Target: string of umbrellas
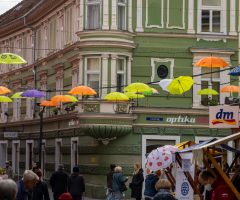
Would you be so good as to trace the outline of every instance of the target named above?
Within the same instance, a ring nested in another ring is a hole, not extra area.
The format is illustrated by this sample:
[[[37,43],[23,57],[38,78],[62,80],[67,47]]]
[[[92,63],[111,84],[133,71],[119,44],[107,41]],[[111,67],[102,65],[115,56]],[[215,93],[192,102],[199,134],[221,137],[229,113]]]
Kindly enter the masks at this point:
[[[139,99],[156,94],[159,94],[158,90],[144,83],[137,82],[130,84],[124,88],[123,92],[112,92],[106,95],[104,98],[107,101],[114,101],[118,102],[125,101],[132,101],[135,99]],[[52,107],[59,106],[60,103],[75,103],[79,101],[76,96],[86,97],[93,96],[97,95],[97,93],[93,88],[83,85],[75,87],[69,91],[67,95],[59,95],[53,96],[50,100],[46,100],[42,101],[40,105],[47,107]],[[188,91],[193,87],[194,81],[191,76],[180,76],[174,79],[165,79],[153,84],[158,84],[161,88],[164,91],[174,95],[181,95]],[[9,89],[3,86],[0,86],[0,102],[12,102],[12,99],[23,98],[44,98],[45,96],[44,92],[39,90],[35,89],[28,90],[24,92],[18,92],[14,94],[10,98],[7,96],[2,96],[11,93]],[[204,68],[211,68],[211,73],[213,68],[225,68],[230,65],[223,59],[218,57],[209,56],[211,57],[205,57],[196,62],[193,66]],[[15,54],[5,53],[0,55],[0,64],[26,64],[27,62],[21,57]],[[239,93],[240,90],[238,86],[231,85],[227,85],[221,88],[220,92],[225,93],[230,93],[230,97],[234,93]],[[207,89],[203,89],[197,92],[200,95],[219,95],[218,91],[208,88]],[[234,76],[240,76],[240,67],[236,67],[229,72],[229,75]],[[212,80],[212,73],[211,74],[211,82]]]

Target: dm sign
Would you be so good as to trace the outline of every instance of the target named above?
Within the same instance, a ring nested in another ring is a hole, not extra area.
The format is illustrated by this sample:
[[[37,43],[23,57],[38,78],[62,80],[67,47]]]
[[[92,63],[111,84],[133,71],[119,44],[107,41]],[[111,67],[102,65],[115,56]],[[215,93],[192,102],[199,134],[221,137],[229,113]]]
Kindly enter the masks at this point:
[[[209,127],[212,128],[238,128],[239,126],[239,107],[237,106],[210,106],[209,109]]]

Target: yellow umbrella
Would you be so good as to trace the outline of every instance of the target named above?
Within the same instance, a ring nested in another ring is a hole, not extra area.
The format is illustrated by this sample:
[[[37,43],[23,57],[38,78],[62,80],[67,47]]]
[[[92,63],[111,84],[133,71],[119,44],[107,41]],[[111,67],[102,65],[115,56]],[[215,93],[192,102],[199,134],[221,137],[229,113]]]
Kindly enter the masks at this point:
[[[137,94],[132,92],[126,92],[128,93],[123,93],[130,99],[136,99],[145,98],[145,96],[141,94]]]
[[[14,94],[10,97],[13,99],[15,99],[26,98],[21,96],[23,93],[24,92],[18,92]]]
[[[21,56],[11,53],[2,53],[4,54],[0,54],[0,64],[25,64],[28,62],[21,57]]]
[[[69,100],[70,98],[72,102],[78,102],[78,100],[75,96],[69,95],[64,95],[64,96],[69,98]]]
[[[191,88],[194,83],[194,82],[192,78],[193,77],[185,76],[181,76],[175,79],[169,84],[168,89],[171,95],[172,94],[182,94],[186,92],[191,89]]]
[[[12,102],[12,99],[8,98],[10,97],[4,96],[0,96],[0,103],[7,103]]]
[[[125,93],[126,92],[141,93],[146,92],[150,92],[152,91],[151,87],[150,87],[146,84],[138,82],[130,84],[128,86],[124,88]]]
[[[198,95],[218,95],[219,94],[216,90],[207,88],[205,89],[201,89],[203,90],[198,91]]]
[[[113,92],[108,94],[104,97],[105,100],[110,101],[128,101],[129,99],[130,98],[123,93],[117,92]]]

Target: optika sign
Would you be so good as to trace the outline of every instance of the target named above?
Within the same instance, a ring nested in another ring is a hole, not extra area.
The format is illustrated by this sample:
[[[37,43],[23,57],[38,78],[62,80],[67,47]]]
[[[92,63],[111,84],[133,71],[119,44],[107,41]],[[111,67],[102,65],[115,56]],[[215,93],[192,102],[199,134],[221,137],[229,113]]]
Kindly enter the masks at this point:
[[[173,124],[176,123],[187,123],[185,124],[192,123],[196,123],[196,118],[194,118],[186,116],[181,116],[181,115],[177,117],[168,117],[166,120],[166,122]]]
[[[209,120],[210,118],[209,124],[210,128],[238,128],[239,126],[239,107],[237,106],[211,106],[209,110]]]

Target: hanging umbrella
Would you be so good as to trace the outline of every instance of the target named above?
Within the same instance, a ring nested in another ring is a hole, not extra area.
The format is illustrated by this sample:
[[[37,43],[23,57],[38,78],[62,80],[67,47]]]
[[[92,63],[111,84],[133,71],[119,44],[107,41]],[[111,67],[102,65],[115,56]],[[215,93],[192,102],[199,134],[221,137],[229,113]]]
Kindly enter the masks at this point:
[[[31,89],[33,90],[28,90],[24,92],[23,92],[21,96],[23,97],[36,98],[41,98],[45,97],[45,94],[42,92],[35,89]]]
[[[7,103],[12,102],[12,99],[8,98],[10,97],[4,96],[0,96],[0,103]]]
[[[78,102],[78,100],[75,96],[69,95],[63,95],[69,98],[70,100],[71,98],[71,102],[76,103],[74,102]]]
[[[4,54],[0,54],[0,64],[25,64],[28,62],[21,57],[21,56],[11,53],[2,53]]]
[[[159,85],[164,91],[169,92],[168,87],[173,80],[174,79],[164,79],[159,82],[158,83]]]
[[[217,57],[209,56],[211,57],[205,57],[201,59],[194,64],[194,66],[201,67],[219,68],[223,68],[228,66],[228,64],[224,59]]]
[[[18,99],[23,98],[25,97],[22,97],[23,92],[18,92],[14,94],[10,97],[13,99]]]
[[[207,88],[208,89],[203,89],[199,91],[198,90],[198,95],[218,95],[219,94],[216,90]]]
[[[68,94],[75,95],[88,96],[92,96],[97,94],[97,92],[93,89],[91,87],[85,86],[79,86],[72,88],[68,93]]]
[[[130,99],[136,99],[145,98],[145,96],[141,94],[137,94],[132,92],[126,92],[128,93],[123,93]]]
[[[181,76],[175,79],[169,84],[168,89],[171,95],[172,94],[182,94],[186,92],[191,89],[191,88],[194,83],[194,82],[192,78],[193,77],[185,76]]]
[[[51,99],[52,102],[59,103],[69,103],[73,101],[68,97],[67,97],[64,95],[55,95],[57,96],[53,96]]]
[[[239,87],[237,86],[232,85],[228,85],[221,88],[221,90],[222,93],[238,93],[239,91]]]
[[[130,84],[128,86],[124,88],[124,91],[127,92],[139,93],[148,92],[148,91],[150,92],[152,91],[150,87],[146,84],[138,82]]]
[[[5,94],[11,93],[11,89],[10,91],[7,87],[1,86],[0,87],[0,95]]]
[[[46,100],[41,102],[40,106],[47,107],[54,107],[58,106],[58,103],[56,102]]]
[[[235,76],[240,76],[240,66],[238,66],[234,68],[228,73],[228,75]]]
[[[159,94],[159,93],[155,88],[151,88],[151,91],[146,91],[142,93],[142,94],[146,96],[150,96],[154,94]]]
[[[129,99],[129,97],[123,93],[117,92],[113,92],[108,94],[104,97],[105,100],[110,101],[128,101]]]

